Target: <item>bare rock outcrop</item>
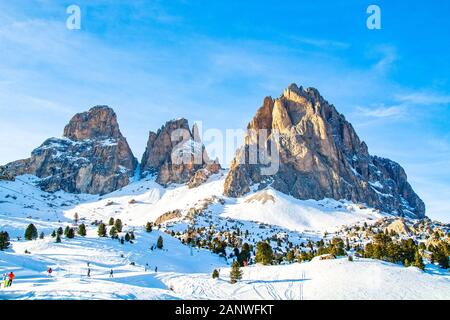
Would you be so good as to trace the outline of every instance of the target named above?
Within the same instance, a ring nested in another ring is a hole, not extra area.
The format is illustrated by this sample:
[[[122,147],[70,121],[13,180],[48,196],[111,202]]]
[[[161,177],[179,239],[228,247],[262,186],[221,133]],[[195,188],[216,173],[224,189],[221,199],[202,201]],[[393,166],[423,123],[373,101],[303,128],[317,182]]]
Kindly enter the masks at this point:
[[[407,235],[411,233],[411,231],[407,224],[406,223],[402,218],[398,218],[393,221],[387,226],[385,230],[390,233],[393,232],[400,235]]]
[[[0,182],[1,180],[8,181],[13,181],[15,180],[14,176],[10,175],[7,170],[6,167],[2,166],[0,166]]]
[[[275,189],[300,199],[320,199],[327,198],[351,200],[356,203],[364,203],[379,210],[403,216],[421,218],[425,216],[425,206],[407,181],[406,173],[400,165],[391,160],[369,155],[367,144],[360,140],[353,127],[335,107],[327,102],[315,88],[304,89],[292,83],[279,98],[266,97],[262,106],[248,125],[248,129],[256,133],[246,137],[244,146],[239,150],[232,164],[225,182],[224,195],[238,197],[250,191],[251,185],[259,185],[260,190],[269,185]],[[262,145],[258,144],[257,150],[263,152],[264,158],[269,160],[269,164],[257,163],[252,164],[249,160],[251,150],[255,150],[254,146],[261,137],[260,133],[264,128],[269,136]],[[264,175],[261,171],[275,161],[280,165],[275,174]],[[271,153],[274,147],[278,158]]]
[[[187,119],[176,119],[168,122],[156,132],[150,132],[146,149],[141,162],[141,171],[143,175],[149,174],[154,174],[158,177],[156,181],[162,185],[166,186],[171,183],[188,183],[192,187],[197,186],[204,182],[212,174],[217,173],[220,169],[219,161],[211,161],[208,157],[207,153],[199,138],[198,129],[195,124],[191,131]]]
[[[171,220],[178,219],[182,217],[181,211],[177,209],[177,210],[170,211],[163,214],[156,219],[154,223],[155,225],[159,225]]]
[[[137,162],[126,140],[120,132],[116,115],[111,108],[104,106],[96,106],[85,112],[76,114],[65,128],[63,138],[49,138],[39,147],[32,151],[30,158],[20,160],[7,164],[4,170],[8,175],[13,177],[24,174],[33,174],[40,178],[40,187],[44,190],[52,192],[60,190],[73,193],[79,193],[102,194],[114,191],[128,184],[136,169]]]

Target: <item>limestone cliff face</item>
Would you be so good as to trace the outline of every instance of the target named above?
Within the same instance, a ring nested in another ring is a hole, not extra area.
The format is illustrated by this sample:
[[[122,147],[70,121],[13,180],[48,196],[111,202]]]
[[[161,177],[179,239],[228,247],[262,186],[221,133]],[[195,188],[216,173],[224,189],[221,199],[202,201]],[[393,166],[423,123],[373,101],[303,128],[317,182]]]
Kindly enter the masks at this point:
[[[273,140],[279,155],[279,169],[274,175],[263,175],[261,170],[265,165],[248,163],[250,147],[257,142],[253,137],[247,136],[245,144],[237,153],[225,182],[224,191],[225,195],[237,197],[249,192],[252,185],[259,184],[259,189],[269,185],[282,192],[300,199],[321,199],[325,198],[344,199],[361,202],[386,212],[413,217],[425,217],[425,206],[407,181],[406,173],[400,165],[388,159],[371,156],[365,143],[361,141],[350,123],[313,88],[304,89],[292,83],[278,99],[265,98],[262,106],[247,127],[257,132],[265,128],[269,134],[269,139],[279,132],[279,139]]]
[[[169,121],[156,132],[150,132],[146,149],[141,162],[141,171],[143,175],[150,173],[156,174],[158,183],[165,186],[171,183],[187,183],[191,187],[197,186],[205,181],[210,175],[219,171],[220,167],[217,161],[211,161],[208,157],[206,150],[200,140],[198,132],[198,128],[194,125],[191,132],[187,119],[178,119]]]
[[[104,194],[118,189],[128,184],[137,166],[137,161],[134,157],[126,140],[120,132],[116,115],[111,108],[104,106],[95,106],[87,112],[76,114],[65,128],[63,138],[49,138],[39,147],[33,151],[30,158],[13,162],[6,165],[3,170],[10,176],[16,176],[24,174],[32,174],[41,178],[40,185],[43,190],[52,191],[63,190],[67,192],[76,193]]]

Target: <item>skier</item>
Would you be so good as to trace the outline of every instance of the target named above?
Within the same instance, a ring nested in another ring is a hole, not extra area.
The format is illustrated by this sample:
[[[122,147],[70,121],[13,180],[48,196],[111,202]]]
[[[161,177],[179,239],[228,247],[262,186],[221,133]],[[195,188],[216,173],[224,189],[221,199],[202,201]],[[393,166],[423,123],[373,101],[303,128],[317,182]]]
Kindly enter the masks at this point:
[[[145,268],[145,272],[146,272],[149,266],[148,267],[148,263],[146,263]]]
[[[51,276],[52,272],[53,271],[51,267],[49,267],[49,269],[47,271],[49,276]]]
[[[111,268],[109,277],[112,278],[113,278],[113,268],[112,270]]]
[[[90,277],[91,269],[89,268],[88,267],[87,276],[89,279]]]
[[[158,269],[157,266],[155,266],[155,272],[156,274]]]
[[[10,272],[8,276],[9,280],[8,283],[8,287],[11,287],[13,280],[15,277],[14,273],[12,272]]]

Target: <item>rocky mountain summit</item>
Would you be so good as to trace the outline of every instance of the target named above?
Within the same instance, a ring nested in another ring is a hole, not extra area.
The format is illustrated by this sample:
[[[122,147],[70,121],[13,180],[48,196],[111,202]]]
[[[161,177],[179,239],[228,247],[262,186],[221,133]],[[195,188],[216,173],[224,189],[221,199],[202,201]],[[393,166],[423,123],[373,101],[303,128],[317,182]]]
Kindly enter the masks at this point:
[[[279,98],[265,97],[263,104],[249,124],[248,129],[254,132],[255,136],[247,135],[243,148],[239,149],[225,181],[224,194],[228,196],[237,197],[249,192],[253,186],[261,189],[268,186],[299,199],[320,199],[327,198],[351,200],[356,203],[362,203],[388,213],[416,218],[425,217],[425,204],[416,194],[408,182],[404,169],[397,163],[391,160],[370,155],[366,144],[360,140],[351,124],[330,104],[313,88],[304,89],[292,83]],[[269,165],[261,163],[250,164],[250,150],[254,149],[256,143],[258,151],[263,151],[270,162],[276,161],[275,157],[270,151],[269,146],[275,147],[278,155],[279,169],[274,175],[264,175],[262,170]],[[262,129],[267,130],[268,136],[262,145],[257,143]]]
[[[150,132],[146,149],[141,162],[141,171],[143,175],[150,174],[156,174],[158,183],[165,186],[171,183],[187,183],[191,187],[197,186],[204,182],[211,174],[216,173],[221,169],[218,161],[212,161],[209,159],[205,148],[201,142],[197,126],[195,124],[191,130],[186,119],[181,118],[169,121],[156,132]]]
[[[128,184],[138,164],[126,140],[121,134],[116,115],[112,109],[106,106],[96,106],[85,112],[76,114],[65,127],[63,138],[49,138],[40,146],[32,151],[30,158],[16,161],[8,164],[1,169],[4,176],[13,177],[24,174],[33,174],[40,178],[40,187],[46,191],[52,191],[63,190],[67,192],[76,193],[104,194],[118,189]]]

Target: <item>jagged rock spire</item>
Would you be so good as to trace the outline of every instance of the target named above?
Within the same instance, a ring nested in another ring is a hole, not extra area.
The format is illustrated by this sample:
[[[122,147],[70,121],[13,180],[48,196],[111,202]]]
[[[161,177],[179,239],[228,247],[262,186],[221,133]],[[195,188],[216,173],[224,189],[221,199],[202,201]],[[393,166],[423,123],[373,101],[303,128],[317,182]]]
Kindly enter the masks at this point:
[[[204,182],[210,174],[218,172],[220,166],[217,161],[210,161],[201,140],[198,126],[194,125],[191,131],[187,120],[183,118],[169,121],[156,132],[150,132],[146,149],[141,162],[141,172],[144,174],[152,173],[157,175],[157,182],[163,185],[167,185],[171,183],[185,183],[189,182],[189,186],[196,186],[200,183]],[[201,169],[202,171],[196,175]]]

